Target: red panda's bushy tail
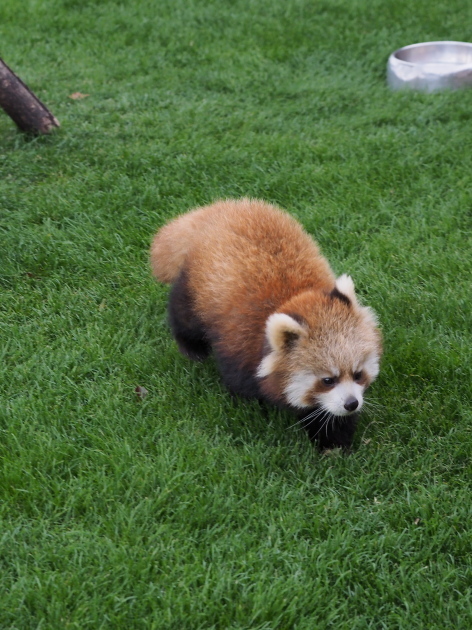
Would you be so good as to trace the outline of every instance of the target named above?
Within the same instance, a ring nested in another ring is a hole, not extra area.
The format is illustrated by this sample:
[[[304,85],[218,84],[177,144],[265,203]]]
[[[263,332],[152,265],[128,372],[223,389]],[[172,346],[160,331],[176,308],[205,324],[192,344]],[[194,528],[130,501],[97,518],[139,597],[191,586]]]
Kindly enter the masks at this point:
[[[204,209],[198,209],[178,217],[160,229],[153,239],[150,252],[150,262],[153,275],[160,281],[164,283],[171,283],[176,280],[185,262],[187,254],[197,239],[203,239],[202,231],[205,216]]]

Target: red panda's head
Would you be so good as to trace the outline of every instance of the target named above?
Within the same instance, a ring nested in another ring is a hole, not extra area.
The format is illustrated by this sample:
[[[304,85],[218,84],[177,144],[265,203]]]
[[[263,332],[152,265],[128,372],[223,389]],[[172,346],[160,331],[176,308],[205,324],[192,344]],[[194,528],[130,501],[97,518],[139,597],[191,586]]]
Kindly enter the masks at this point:
[[[382,353],[381,336],[374,311],[358,303],[351,277],[344,275],[337,279],[335,287],[330,293],[307,291],[290,300],[268,318],[266,324],[266,353],[258,368],[261,389],[270,400],[300,410],[319,407],[335,416],[346,416],[361,410],[364,391],[378,375],[380,358]]]

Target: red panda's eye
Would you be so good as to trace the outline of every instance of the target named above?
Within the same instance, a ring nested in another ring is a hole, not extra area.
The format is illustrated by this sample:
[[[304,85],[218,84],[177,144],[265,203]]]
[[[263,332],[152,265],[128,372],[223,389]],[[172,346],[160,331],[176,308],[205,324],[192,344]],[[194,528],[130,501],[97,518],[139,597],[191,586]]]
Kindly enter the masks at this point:
[[[322,379],[323,384],[327,386],[331,386],[335,384],[335,379],[330,377],[327,377]]]
[[[361,380],[363,376],[363,372],[362,371],[358,371],[353,374],[353,378],[356,382],[357,381]]]

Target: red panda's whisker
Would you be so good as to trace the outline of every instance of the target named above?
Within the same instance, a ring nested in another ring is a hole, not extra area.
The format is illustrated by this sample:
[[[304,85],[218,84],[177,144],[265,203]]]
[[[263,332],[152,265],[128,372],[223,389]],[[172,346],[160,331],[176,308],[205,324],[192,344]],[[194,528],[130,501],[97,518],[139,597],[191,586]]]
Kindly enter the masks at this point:
[[[312,421],[307,424],[302,426],[308,426],[318,417],[324,412],[324,410],[320,408],[316,408],[318,409],[314,409],[311,413],[297,421],[297,422],[289,426],[288,429],[292,428],[298,425],[301,425],[309,420],[311,420]]]
[[[379,402],[375,402],[368,400],[364,400],[364,406],[366,414],[375,414],[382,415],[385,411],[385,407],[378,403]]]
[[[324,427],[327,427],[331,418],[334,418],[330,412],[324,409],[324,413],[321,419],[322,424],[318,430],[315,435],[316,436],[321,432]],[[318,418],[314,418],[307,426],[313,422],[313,421]]]

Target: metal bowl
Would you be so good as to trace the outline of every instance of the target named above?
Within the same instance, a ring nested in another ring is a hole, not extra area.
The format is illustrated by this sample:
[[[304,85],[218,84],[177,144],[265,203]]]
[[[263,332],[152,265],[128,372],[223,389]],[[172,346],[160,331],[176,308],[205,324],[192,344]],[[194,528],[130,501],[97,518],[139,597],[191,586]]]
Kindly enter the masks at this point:
[[[472,43],[449,41],[439,41],[414,44],[398,49],[389,56],[387,67],[387,80],[390,87],[395,90],[406,88],[428,92],[447,89],[456,89],[461,87],[472,86]]]

